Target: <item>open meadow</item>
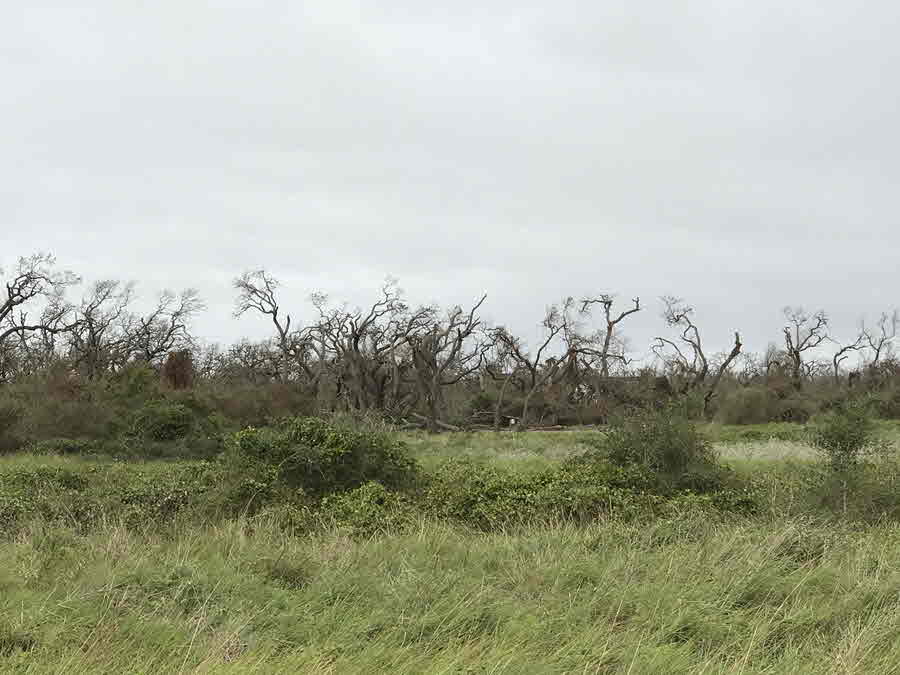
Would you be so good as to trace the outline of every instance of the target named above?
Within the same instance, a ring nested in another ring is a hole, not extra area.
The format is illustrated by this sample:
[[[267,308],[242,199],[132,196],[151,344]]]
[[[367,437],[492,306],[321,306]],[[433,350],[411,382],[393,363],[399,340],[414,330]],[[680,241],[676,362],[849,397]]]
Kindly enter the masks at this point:
[[[597,452],[599,431],[401,435],[404,445],[428,479],[412,487],[384,489],[391,477],[312,503],[268,491],[244,464],[236,484],[233,465],[196,460],[127,460],[76,451],[11,454],[0,460],[0,672],[45,673],[373,673],[900,673],[900,474],[896,462],[881,458],[855,485],[848,510],[830,508],[826,474],[797,424],[755,428],[704,427],[729,475],[716,490],[670,490],[576,462]],[[263,440],[259,433],[238,440],[249,452]],[[895,428],[883,427],[892,443]]]

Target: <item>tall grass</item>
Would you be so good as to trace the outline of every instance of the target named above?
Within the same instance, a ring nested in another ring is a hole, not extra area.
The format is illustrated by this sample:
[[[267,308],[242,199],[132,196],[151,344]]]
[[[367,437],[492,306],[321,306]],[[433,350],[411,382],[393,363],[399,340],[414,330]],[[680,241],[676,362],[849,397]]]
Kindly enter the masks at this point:
[[[484,535],[424,520],[412,532],[354,541],[335,531],[304,538],[286,536],[282,523],[270,517],[228,522],[218,526],[141,535],[111,521],[88,535],[36,523],[0,548],[0,671],[34,673],[302,672],[309,673],[893,673],[900,666],[900,528],[892,523],[861,529],[805,521],[711,521],[687,517],[643,526],[599,522],[587,527],[541,527]]]

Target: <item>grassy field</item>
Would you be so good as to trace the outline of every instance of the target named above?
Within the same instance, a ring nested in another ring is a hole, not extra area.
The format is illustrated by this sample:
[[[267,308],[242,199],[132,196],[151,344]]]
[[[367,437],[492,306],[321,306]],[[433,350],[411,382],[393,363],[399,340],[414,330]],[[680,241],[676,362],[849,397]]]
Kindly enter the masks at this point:
[[[11,456],[0,460],[0,482],[44,475],[36,489],[54,489],[53,502],[80,509],[84,499],[104,506],[89,528],[64,513],[35,517],[0,536],[0,672],[45,673],[752,673],[900,673],[900,525],[897,520],[858,520],[813,514],[790,490],[802,491],[802,481],[787,478],[816,458],[796,427],[748,439],[746,429],[709,429],[724,460],[755,478],[769,506],[752,517],[687,508],[652,519],[599,518],[585,525],[542,523],[484,532],[421,514],[398,529],[360,537],[329,523],[301,533],[288,513],[268,509],[256,516],[207,521],[182,511],[160,523],[142,523],[120,505],[135,503],[164,510],[173,483],[204,469],[198,463],[168,462],[127,463],[76,457]],[[591,448],[592,432],[408,435],[404,438],[427,470],[460,455],[513,472],[533,473]],[[81,476],[102,476],[89,487],[77,488]]]

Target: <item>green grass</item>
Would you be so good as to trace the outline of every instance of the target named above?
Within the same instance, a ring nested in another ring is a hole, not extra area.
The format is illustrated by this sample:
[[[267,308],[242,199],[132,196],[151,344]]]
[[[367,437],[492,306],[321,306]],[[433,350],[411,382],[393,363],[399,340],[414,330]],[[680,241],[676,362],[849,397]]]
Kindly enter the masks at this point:
[[[884,463],[854,487],[849,518],[822,508],[822,469],[807,445],[782,438],[740,439],[730,429],[717,429],[719,453],[764,497],[765,507],[756,515],[727,515],[686,500],[652,518],[617,520],[602,517],[586,524],[544,523],[485,533],[422,515],[370,536],[323,519],[313,527],[276,506],[253,517],[221,518],[203,510],[210,486],[194,478],[208,465],[174,461],[125,462],[75,456],[19,455],[0,458],[0,509],[25,508],[16,528],[0,529],[0,673],[632,673],[900,673],[900,518],[897,510],[900,464]],[[451,457],[464,456],[505,471],[531,473],[589,448],[596,431],[548,433],[404,434],[404,438],[427,471]],[[94,505],[93,517],[74,517]]]
[[[142,536],[112,522],[88,534],[34,524],[0,549],[0,668],[3,672],[152,673],[196,672],[335,673],[894,673],[900,663],[900,529],[895,523],[860,529],[802,521],[712,521],[688,518],[642,526],[600,522],[587,527],[540,527],[486,536],[424,520],[413,532],[354,542],[337,531],[314,537],[289,537],[274,520],[260,519]]]

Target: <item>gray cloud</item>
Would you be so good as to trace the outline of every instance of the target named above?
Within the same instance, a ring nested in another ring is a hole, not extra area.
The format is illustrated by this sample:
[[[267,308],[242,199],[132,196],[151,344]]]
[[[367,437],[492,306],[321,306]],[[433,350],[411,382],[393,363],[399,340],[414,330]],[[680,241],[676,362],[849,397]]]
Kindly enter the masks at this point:
[[[211,304],[199,331],[220,341],[265,331],[264,324],[230,319],[230,278],[243,269],[265,265],[282,278],[300,315],[312,289],[364,303],[387,273],[398,277],[413,299],[461,303],[489,291],[488,314],[530,336],[546,304],[568,295],[612,290],[645,298],[649,310],[628,330],[639,351],[660,327],[654,298],[672,292],[694,302],[711,343],[726,346],[731,329],[742,329],[748,349],[760,349],[779,335],[781,305],[800,303],[832,312],[837,333],[849,333],[858,318],[897,304],[895,251],[900,243],[895,188],[900,178],[896,39],[900,9],[895,3],[651,2],[510,4],[393,2],[225,3],[162,0],[151,5],[97,0],[91,3],[6,2],[0,9],[0,80],[4,87],[0,171],[0,258],[48,248],[87,278],[135,278],[148,294],[164,286],[198,286]]]

